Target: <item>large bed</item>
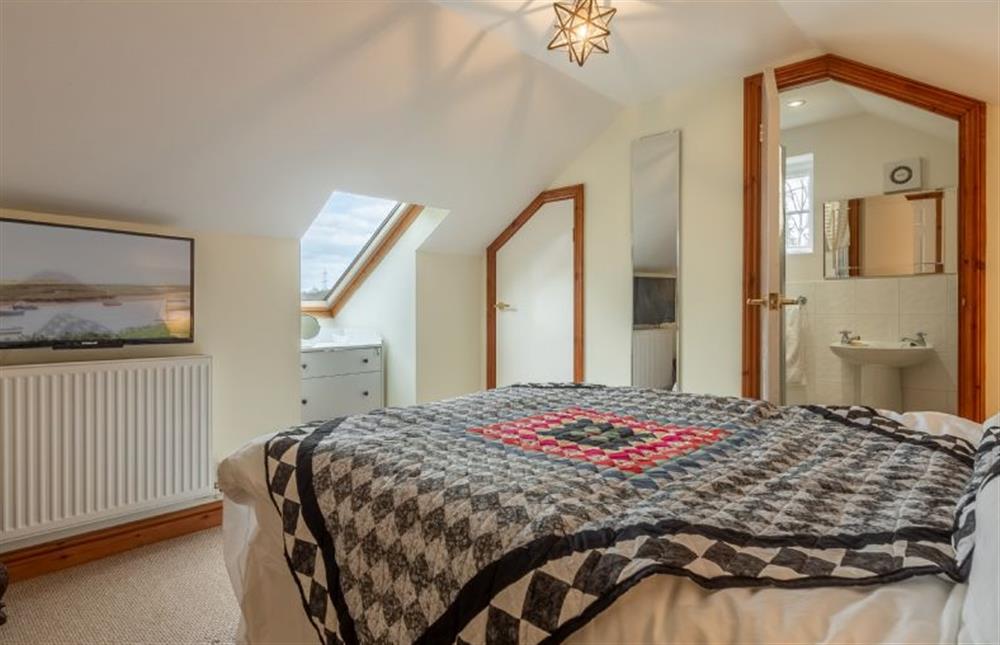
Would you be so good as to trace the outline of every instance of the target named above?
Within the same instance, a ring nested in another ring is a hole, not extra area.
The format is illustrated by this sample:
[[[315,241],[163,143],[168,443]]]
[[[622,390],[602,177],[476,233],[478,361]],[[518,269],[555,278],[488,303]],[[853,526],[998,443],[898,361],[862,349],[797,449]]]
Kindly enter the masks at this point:
[[[525,385],[301,426],[256,439],[221,463],[226,561],[242,611],[241,642],[426,642],[494,643],[575,642],[995,642],[999,636],[997,604],[1000,444],[995,419],[983,425],[940,413],[893,414],[860,407],[778,407],[759,401],[631,388],[561,385]]]

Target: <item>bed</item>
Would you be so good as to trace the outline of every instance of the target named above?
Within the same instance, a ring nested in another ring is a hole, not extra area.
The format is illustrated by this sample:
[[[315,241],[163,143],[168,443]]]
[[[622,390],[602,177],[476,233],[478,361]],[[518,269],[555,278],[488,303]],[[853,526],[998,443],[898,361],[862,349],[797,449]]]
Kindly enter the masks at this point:
[[[996,642],[997,634],[998,473],[1000,469],[1000,428],[938,413],[896,414],[861,407],[775,406],[760,401],[639,389],[551,384],[514,386],[420,406],[390,409],[288,429],[251,442],[220,464],[226,562],[242,611],[239,639],[244,642],[453,642],[466,643],[603,642]]]

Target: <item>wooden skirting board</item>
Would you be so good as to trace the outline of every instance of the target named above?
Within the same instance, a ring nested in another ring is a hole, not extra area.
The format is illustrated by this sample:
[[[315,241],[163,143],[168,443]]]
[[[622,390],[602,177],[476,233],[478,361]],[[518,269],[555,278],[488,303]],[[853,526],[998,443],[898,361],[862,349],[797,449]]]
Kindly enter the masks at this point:
[[[0,554],[0,563],[6,566],[11,583],[85,563],[142,546],[221,525],[222,521],[222,501],[214,501],[205,504],[81,534],[50,542]]]

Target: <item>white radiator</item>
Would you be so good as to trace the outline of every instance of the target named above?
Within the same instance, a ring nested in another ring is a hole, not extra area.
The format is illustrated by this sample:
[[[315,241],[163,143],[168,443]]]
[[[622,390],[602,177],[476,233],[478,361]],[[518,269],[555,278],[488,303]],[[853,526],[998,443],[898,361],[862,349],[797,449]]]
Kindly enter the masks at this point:
[[[0,368],[0,549],[14,541],[139,513],[214,494],[214,483],[211,454],[211,362],[208,356],[87,362]]]
[[[675,383],[674,362],[676,351],[676,326],[654,328],[634,329],[632,333],[632,386],[652,388],[671,389]]]

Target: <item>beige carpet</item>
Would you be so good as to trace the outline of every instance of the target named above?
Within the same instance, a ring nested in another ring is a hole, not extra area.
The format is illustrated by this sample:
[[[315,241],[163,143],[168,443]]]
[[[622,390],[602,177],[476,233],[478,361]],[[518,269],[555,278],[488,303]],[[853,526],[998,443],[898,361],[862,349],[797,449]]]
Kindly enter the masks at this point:
[[[143,547],[122,554],[11,585],[5,599],[8,605],[8,623],[0,628],[0,641],[3,645],[58,643],[228,643],[234,639],[239,618],[239,611],[223,562],[221,529],[213,529]]]

